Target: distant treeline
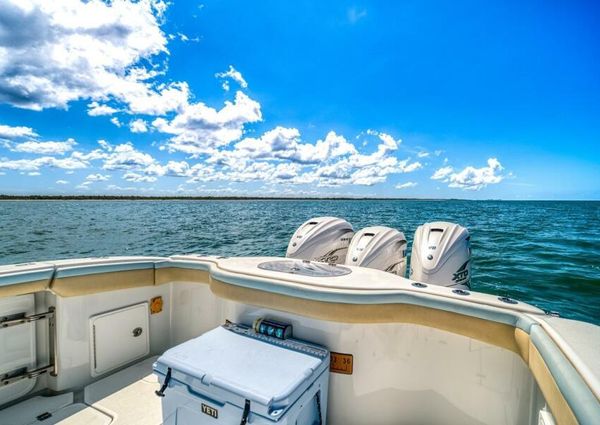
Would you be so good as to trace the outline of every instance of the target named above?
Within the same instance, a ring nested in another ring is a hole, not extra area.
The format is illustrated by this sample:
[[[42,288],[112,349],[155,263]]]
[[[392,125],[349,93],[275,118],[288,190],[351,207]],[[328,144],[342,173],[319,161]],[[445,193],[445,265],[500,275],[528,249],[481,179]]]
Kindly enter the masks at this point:
[[[241,196],[144,196],[126,195],[122,196],[106,195],[12,195],[0,194],[0,200],[419,200],[412,198],[399,198],[351,197],[271,197]]]

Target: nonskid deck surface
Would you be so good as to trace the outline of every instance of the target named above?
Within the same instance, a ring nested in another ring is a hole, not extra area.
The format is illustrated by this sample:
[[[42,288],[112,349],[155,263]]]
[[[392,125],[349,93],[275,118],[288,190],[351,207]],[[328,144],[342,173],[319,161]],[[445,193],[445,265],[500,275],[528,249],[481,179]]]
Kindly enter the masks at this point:
[[[155,394],[155,390],[159,389],[158,380],[152,372],[152,365],[156,357],[147,359],[87,386],[79,397],[73,393],[67,393],[49,397],[35,396],[0,412],[0,425],[58,424],[63,425],[112,425],[116,424],[129,425],[158,425],[162,423],[161,400]],[[77,398],[84,398],[80,402],[76,402]]]

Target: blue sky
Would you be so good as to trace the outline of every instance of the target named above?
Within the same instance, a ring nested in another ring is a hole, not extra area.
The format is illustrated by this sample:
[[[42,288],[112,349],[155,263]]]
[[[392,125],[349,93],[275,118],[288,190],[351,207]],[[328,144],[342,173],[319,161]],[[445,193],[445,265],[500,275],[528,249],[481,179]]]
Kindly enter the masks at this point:
[[[531,199],[600,199],[600,8],[592,2],[439,2],[417,1],[383,2],[177,1],[24,1],[11,0],[0,6],[0,194],[70,194],[358,196]]]

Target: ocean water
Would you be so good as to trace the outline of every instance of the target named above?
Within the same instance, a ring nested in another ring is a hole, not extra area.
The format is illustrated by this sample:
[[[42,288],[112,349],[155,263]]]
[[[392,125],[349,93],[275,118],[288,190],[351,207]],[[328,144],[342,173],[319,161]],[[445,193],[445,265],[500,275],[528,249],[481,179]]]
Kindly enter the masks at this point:
[[[459,223],[470,230],[473,255],[472,268],[472,290],[512,297],[544,309],[558,312],[561,316],[600,324],[600,202],[508,201],[315,200],[289,201],[186,201],[0,201],[0,264],[93,256],[120,255],[169,255],[185,253],[237,256],[272,255],[283,256],[290,236],[301,223],[314,216],[338,216],[347,219],[357,229],[371,225],[385,225],[404,231],[410,245],[416,227],[424,222],[441,220]]]

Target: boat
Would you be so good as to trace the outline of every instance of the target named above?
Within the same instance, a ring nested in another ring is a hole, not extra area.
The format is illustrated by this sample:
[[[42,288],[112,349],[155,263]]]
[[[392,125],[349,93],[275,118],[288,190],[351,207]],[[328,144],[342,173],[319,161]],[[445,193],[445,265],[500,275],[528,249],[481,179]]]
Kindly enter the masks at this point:
[[[37,262],[0,266],[0,424],[262,424],[313,423],[346,424],[600,424],[600,326],[564,318],[511,298],[481,293],[470,289],[468,234],[462,227],[438,222],[421,227],[413,245],[410,276],[405,278],[407,246],[403,233],[378,226],[355,232],[343,219],[311,219],[294,233],[286,257],[233,257],[197,255],[99,257]],[[451,248],[446,264],[455,263],[447,286],[416,261],[438,261],[429,253],[443,245],[443,235],[451,235],[465,249]]]

